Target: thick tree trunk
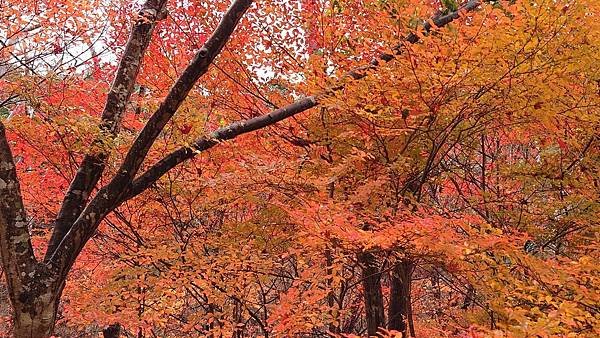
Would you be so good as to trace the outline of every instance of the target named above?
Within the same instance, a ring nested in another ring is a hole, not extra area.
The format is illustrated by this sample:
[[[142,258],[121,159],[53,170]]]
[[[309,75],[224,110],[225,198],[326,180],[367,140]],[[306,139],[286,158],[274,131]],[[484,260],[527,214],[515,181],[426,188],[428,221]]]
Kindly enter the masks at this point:
[[[392,272],[390,280],[390,302],[388,310],[388,329],[402,332],[403,337],[408,337],[410,331],[410,336],[414,336],[414,327],[412,321],[411,286],[411,282],[414,265],[411,260],[403,260],[397,263]]]
[[[50,292],[43,293],[33,299],[28,298],[33,296],[28,296],[26,292],[21,292],[20,299],[13,303],[14,312],[13,316],[14,326],[14,330],[13,334],[15,338],[43,338],[52,336],[56,320],[58,305],[58,296]]]
[[[103,338],[117,338],[121,336],[121,331],[122,329],[120,324],[116,323],[111,325],[107,327],[103,330]]]
[[[362,253],[357,257],[362,267],[362,281],[364,297],[364,302],[368,336],[376,336],[378,329],[385,326],[384,308],[381,284],[381,274],[375,256],[371,253]]]
[[[10,300],[13,310],[14,336],[18,338],[42,338],[50,336],[54,327],[58,303],[63,285],[46,265],[38,263],[34,255],[29,232],[29,222],[25,210],[11,150],[6,137],[4,126],[0,120],[0,254]]]

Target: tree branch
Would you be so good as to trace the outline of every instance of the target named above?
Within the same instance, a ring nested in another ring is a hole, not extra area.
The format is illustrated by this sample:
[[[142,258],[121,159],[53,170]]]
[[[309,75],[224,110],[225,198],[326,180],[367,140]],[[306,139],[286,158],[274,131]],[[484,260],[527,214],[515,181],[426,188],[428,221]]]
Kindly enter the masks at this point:
[[[388,62],[392,60],[403,52],[404,43],[414,44],[420,41],[419,35],[411,32],[404,40],[404,42],[399,44],[392,48],[393,54],[380,54],[367,65],[354,69],[345,74],[342,78],[350,77],[356,80],[366,76],[366,70],[371,70],[377,68],[379,65],[380,61]],[[445,26],[460,17],[460,13],[472,11],[476,9],[485,1],[491,1],[489,0],[471,0],[460,6],[456,11],[443,15],[439,15],[432,17],[429,21],[424,21],[422,29],[424,36],[427,36],[435,27],[440,28]],[[334,87],[333,89],[337,90],[341,87]]]
[[[139,18],[133,26],[123,55],[121,59],[114,79],[107,97],[105,106],[101,117],[102,121],[100,127],[103,135],[92,143],[97,147],[96,153],[90,153],[85,156],[79,167],[77,172],[66,193],[59,212],[54,224],[54,229],[46,253],[45,259],[48,260],[54,252],[56,248],[84,208],[90,194],[97,184],[104,170],[108,154],[103,144],[103,138],[112,138],[118,134],[122,118],[134,88],[135,82],[139,72],[143,57],[151,39],[156,22],[164,17],[166,13],[165,7],[167,0],[148,0],[138,14]]]
[[[120,203],[135,197],[153,184],[161,177],[171,169],[183,162],[194,157],[198,153],[213,147],[220,141],[231,139],[242,134],[266,127],[305,111],[318,105],[318,98],[332,91],[343,89],[343,84],[333,87],[325,92],[318,95],[302,98],[284,107],[252,119],[236,122],[218,130],[205,137],[199,139],[190,146],[180,148],[166,156],[133,181],[126,195],[124,195]],[[483,2],[480,0],[470,0],[456,11],[448,14],[434,17],[430,20],[438,27],[443,27],[459,17],[459,12],[475,10]],[[396,56],[387,54],[381,54],[378,59],[372,60],[368,65],[349,71],[343,78],[348,76],[356,80],[364,78],[366,74],[363,70],[377,68],[381,59],[386,62],[393,60]],[[406,37],[405,41],[412,44],[417,43],[420,37],[412,33]],[[424,29],[427,33],[433,28],[428,20],[424,25]],[[400,44],[393,49],[398,56],[401,52],[403,44]]]
[[[122,164],[115,175],[107,185],[100,189],[90,203],[86,206],[58,246],[47,262],[50,267],[59,273],[59,277],[65,277],[85,244],[92,236],[101,221],[119,202],[126,193],[125,187],[130,185],[156,138],[177,110],[197,81],[208,69],[211,63],[220,52],[230,37],[242,16],[252,3],[252,0],[235,0],[227,11],[215,30],[177,80],[159,107],[150,118],[130,148]]]
[[[222,141],[229,140],[243,134],[251,132],[274,124],[278,122],[314,107],[318,104],[317,98],[310,96],[294,102],[284,107],[254,118],[236,122],[222,128],[216,130],[209,135],[196,141],[189,147],[183,147],[171,153],[158,162],[133,181],[127,195],[120,201],[123,202],[136,196],[148,188],[167,172],[178,164],[193,157],[200,152],[211,148]]]
[[[34,276],[34,272],[37,262],[34,255],[24,206],[11,150],[6,137],[4,124],[0,120],[0,255],[2,259],[2,265],[5,273],[11,300],[14,304],[16,300],[15,290],[20,290],[25,280]]]

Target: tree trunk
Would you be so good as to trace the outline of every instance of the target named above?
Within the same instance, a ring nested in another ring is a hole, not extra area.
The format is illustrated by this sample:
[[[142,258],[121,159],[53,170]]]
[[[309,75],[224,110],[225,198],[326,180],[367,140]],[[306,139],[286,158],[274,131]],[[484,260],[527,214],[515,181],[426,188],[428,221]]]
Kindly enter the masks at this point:
[[[379,328],[384,327],[385,323],[383,299],[380,276],[381,278],[381,273],[377,264],[376,257],[371,253],[360,253],[358,259],[362,267],[362,283],[363,287],[365,312],[367,325],[367,330],[368,336],[376,336]]]
[[[329,290],[327,297],[327,302],[329,310],[331,316],[329,326],[329,331],[333,334],[339,333],[339,318],[337,310],[333,308],[336,306],[334,291],[333,287],[333,268],[332,270],[333,263],[333,259],[331,250],[328,246],[325,250],[326,264],[326,273],[328,277],[327,280],[327,286]]]
[[[116,338],[120,337],[122,328],[121,328],[120,324],[118,323],[110,325],[104,329],[103,330],[103,338]]]
[[[411,289],[411,279],[414,266],[411,260],[403,260],[397,264],[392,271],[390,282],[390,302],[388,310],[388,329],[402,332],[403,337],[408,337],[409,331],[411,336],[415,336],[414,327],[412,320]]]
[[[58,307],[58,297],[49,292],[32,299],[28,297],[27,292],[22,292],[18,301],[13,303],[14,313],[13,317],[14,325],[14,338],[43,338],[51,336],[54,329]]]

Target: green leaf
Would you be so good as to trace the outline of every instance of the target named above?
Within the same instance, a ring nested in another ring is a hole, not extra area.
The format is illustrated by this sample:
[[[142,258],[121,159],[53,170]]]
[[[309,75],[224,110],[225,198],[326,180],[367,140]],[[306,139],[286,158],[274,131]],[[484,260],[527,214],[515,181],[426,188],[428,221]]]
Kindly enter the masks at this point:
[[[1,119],[5,119],[9,117],[10,116],[10,112],[8,108],[6,107],[0,107],[0,117]]]

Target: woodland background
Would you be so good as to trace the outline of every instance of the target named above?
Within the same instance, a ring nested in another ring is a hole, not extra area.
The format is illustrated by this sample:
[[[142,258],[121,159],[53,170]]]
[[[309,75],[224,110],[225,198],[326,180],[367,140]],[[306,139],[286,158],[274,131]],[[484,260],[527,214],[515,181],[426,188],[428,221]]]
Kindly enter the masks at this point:
[[[325,337],[336,336],[499,337],[600,336],[599,224],[600,189],[600,2],[592,0],[460,1],[450,0],[311,0],[208,1],[46,0],[0,1],[0,131],[5,129],[6,145],[0,151],[0,228],[3,264],[0,291],[0,336],[32,336],[94,337],[116,331],[127,337]],[[18,332],[29,324],[20,314],[40,314],[43,296],[22,296],[49,275],[62,277],[50,290],[55,321],[28,335]],[[208,58],[202,69],[160,128],[152,120],[171,102],[163,99],[177,81],[188,81],[187,64]],[[73,189],[79,170],[89,156],[103,165],[88,191]],[[21,229],[35,256],[24,262],[10,239]],[[80,222],[99,198],[113,198],[94,225]],[[168,169],[136,191],[136,182],[164,159],[171,161]],[[53,240],[73,198],[79,200],[60,240]],[[140,64],[127,72],[136,35],[149,40],[137,46]],[[144,154],[135,147],[145,126],[153,133]],[[137,169],[122,174],[131,156]],[[9,191],[14,172],[21,186]],[[113,101],[116,117],[105,118]]]

